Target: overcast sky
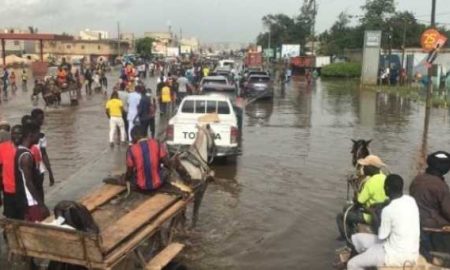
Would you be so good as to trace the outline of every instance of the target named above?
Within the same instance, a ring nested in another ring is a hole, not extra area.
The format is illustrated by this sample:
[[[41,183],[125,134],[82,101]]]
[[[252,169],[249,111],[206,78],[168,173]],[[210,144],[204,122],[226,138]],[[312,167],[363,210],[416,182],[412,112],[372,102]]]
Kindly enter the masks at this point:
[[[81,30],[85,28],[108,31],[113,38],[117,35],[117,21],[120,21],[122,31],[133,32],[139,37],[146,31],[165,31],[170,23],[173,31],[179,32],[179,28],[183,28],[183,35],[196,36],[203,42],[246,42],[253,41],[259,32],[263,31],[261,19],[264,15],[271,13],[284,13],[291,16],[297,14],[303,0],[81,0],[77,1],[63,0],[2,0],[2,6],[0,10],[0,27],[25,27],[32,25],[38,28],[40,32],[49,32],[77,34]],[[345,10],[352,14],[361,14],[360,7],[366,0],[318,0],[319,10],[317,20],[317,31],[321,32],[331,26],[340,12]],[[420,19],[429,20],[431,9],[431,0],[397,0],[399,10],[406,10],[414,12]],[[447,0],[437,0],[437,22],[450,23],[450,6]]]

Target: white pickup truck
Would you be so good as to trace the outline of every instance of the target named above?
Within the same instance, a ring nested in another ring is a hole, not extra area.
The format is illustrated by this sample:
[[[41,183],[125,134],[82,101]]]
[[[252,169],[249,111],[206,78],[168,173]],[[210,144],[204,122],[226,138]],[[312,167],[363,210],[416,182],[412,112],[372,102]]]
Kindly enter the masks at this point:
[[[166,141],[169,152],[174,154],[178,151],[185,150],[194,142],[197,132],[196,125],[200,117],[210,113],[214,113],[218,115],[219,121],[215,123],[210,123],[211,128],[215,132],[216,156],[234,156],[240,154],[240,134],[238,118],[242,116],[236,114],[235,108],[227,97],[220,95],[192,95],[184,98],[181,103],[176,114],[169,121],[166,133]]]

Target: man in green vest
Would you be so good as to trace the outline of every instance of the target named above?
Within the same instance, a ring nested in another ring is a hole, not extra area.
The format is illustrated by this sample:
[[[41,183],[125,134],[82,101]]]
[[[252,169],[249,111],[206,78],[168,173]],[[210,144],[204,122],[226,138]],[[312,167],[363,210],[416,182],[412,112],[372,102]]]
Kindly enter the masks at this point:
[[[351,232],[355,232],[357,224],[365,224],[372,225],[372,215],[373,209],[376,205],[384,203],[387,199],[384,189],[384,184],[386,177],[381,170],[381,168],[386,166],[378,156],[370,155],[365,158],[358,161],[362,173],[365,177],[360,186],[360,190],[355,194],[354,201],[354,205],[352,205],[352,209],[348,211],[346,215],[343,213],[338,214],[337,219],[338,228],[340,233],[340,239],[346,240],[344,231]],[[344,217],[345,219],[345,223],[347,230],[344,230]]]

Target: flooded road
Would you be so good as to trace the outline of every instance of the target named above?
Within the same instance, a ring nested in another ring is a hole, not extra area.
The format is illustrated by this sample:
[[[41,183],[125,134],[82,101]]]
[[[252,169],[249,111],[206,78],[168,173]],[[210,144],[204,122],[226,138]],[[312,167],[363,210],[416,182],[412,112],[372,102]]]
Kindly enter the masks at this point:
[[[357,90],[356,84],[343,81],[334,82],[318,81],[309,90],[303,81],[293,80],[283,91],[278,88],[273,102],[259,102],[249,105],[244,112],[243,155],[234,160],[217,162],[212,168],[216,171],[217,181],[210,185],[202,206],[199,225],[187,240],[188,247],[182,258],[191,269],[331,269],[335,248],[341,245],[335,240],[338,235],[335,224],[335,216],[346,200],[346,176],[351,170],[350,139],[373,139],[371,150],[385,161],[391,171],[402,175],[408,183],[416,173],[421,158],[424,106],[399,97],[373,92]],[[50,189],[46,181],[48,202],[51,207],[61,199],[77,199],[94,187],[101,184],[101,179],[123,168],[125,149],[110,149],[108,145],[108,122],[104,112],[104,98],[101,94],[83,98],[78,107],[63,106],[59,109],[47,109],[45,130],[48,138],[48,148],[57,184]],[[450,128],[448,110],[432,110],[427,150],[448,150]],[[18,123],[22,115],[30,111],[32,107],[29,97],[31,90],[25,94],[18,90],[17,96],[0,106],[1,117],[5,117],[13,123]],[[149,86],[155,90],[154,81],[149,81]]]

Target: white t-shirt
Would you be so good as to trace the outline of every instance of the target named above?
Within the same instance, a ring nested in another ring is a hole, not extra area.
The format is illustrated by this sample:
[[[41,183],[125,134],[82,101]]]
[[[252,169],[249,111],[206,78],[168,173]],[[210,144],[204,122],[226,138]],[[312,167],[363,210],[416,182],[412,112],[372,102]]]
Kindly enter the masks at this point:
[[[187,91],[187,86],[189,82],[187,78],[185,77],[179,77],[177,80],[177,82],[179,85],[178,91],[182,93],[186,93]]]
[[[380,240],[384,240],[385,262],[387,266],[403,266],[406,261],[416,262],[419,256],[420,226],[419,211],[415,199],[408,195],[403,195],[402,197],[392,200],[389,205],[382,210],[381,219],[381,223],[378,235]]]
[[[145,72],[145,66],[143,63],[141,66],[140,64],[137,68],[138,71],[141,72]]]
[[[140,94],[136,92],[130,92],[128,96],[128,109],[127,120],[132,121],[136,116],[138,112],[138,106],[141,99],[141,94]]]

